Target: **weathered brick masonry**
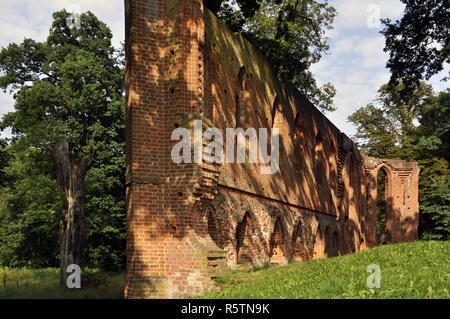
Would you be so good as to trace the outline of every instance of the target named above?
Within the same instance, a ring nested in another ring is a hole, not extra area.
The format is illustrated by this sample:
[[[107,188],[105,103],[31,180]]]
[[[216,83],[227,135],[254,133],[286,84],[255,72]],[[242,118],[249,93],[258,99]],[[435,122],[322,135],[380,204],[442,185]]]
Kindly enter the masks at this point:
[[[215,289],[211,278],[230,268],[310,259],[341,255],[376,246],[380,240],[376,235],[377,173],[382,169],[386,174],[386,230],[392,243],[416,239],[418,220],[418,167],[416,163],[367,157],[360,153],[353,142],[334,125],[296,90],[278,81],[267,62],[241,35],[230,32],[214,15],[204,8],[201,0],[126,0],[127,176],[127,270],[125,294],[127,298],[180,298],[200,294],[206,289]],[[262,163],[226,164],[174,164],[171,159],[171,149],[176,142],[170,139],[172,130],[178,127],[192,128],[193,119],[202,119],[205,126],[214,126],[224,131],[228,127],[280,128],[280,171],[272,175],[260,175]]]

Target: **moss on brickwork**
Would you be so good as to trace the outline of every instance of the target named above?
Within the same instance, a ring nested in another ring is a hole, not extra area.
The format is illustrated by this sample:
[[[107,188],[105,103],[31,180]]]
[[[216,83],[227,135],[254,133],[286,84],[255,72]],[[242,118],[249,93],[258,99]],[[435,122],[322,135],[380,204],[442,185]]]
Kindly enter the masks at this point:
[[[197,113],[182,113],[180,117],[181,122],[179,126],[190,130],[194,128],[194,121],[197,120],[201,120],[202,122],[202,129],[214,128],[215,127],[213,122],[209,119]]]
[[[163,0],[163,2],[166,8],[167,17],[171,20],[175,21],[176,17],[177,17],[178,7],[178,0]]]

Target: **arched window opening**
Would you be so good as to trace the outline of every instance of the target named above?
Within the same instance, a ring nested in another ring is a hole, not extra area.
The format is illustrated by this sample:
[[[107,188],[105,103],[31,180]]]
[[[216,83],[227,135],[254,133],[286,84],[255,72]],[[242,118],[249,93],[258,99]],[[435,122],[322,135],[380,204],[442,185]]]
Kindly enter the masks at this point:
[[[378,170],[377,177],[377,195],[376,202],[377,208],[376,231],[376,236],[378,244],[382,244],[387,243],[389,238],[389,234],[387,228],[387,206],[388,192],[389,182],[387,173],[384,167],[382,167]]]

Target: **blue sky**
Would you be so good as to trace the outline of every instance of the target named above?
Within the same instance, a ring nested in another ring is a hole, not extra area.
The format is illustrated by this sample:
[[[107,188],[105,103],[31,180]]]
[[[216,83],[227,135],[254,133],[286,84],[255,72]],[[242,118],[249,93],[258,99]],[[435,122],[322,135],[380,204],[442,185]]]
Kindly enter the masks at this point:
[[[369,103],[375,98],[378,88],[389,80],[389,73],[385,66],[388,56],[383,51],[384,39],[376,22],[378,17],[396,19],[400,18],[404,8],[400,0],[337,0],[329,2],[337,9],[338,14],[334,24],[334,30],[327,32],[330,42],[329,54],[323,57],[319,63],[313,65],[312,70],[320,83],[331,82],[337,90],[335,101],[337,111],[326,114],[329,119],[340,129],[351,137],[355,132],[355,128],[345,119],[357,109]],[[51,13],[64,8],[68,9],[77,8],[82,11],[90,10],[110,27],[114,35],[113,44],[117,47],[124,38],[124,0],[16,0],[14,1],[4,1],[0,7],[0,47],[4,47],[13,42],[21,42],[25,36],[40,41],[45,40],[52,21]],[[8,94],[0,92],[0,116],[14,110],[12,97]],[[437,92],[449,87],[448,82],[439,82],[443,75],[439,74],[429,80]],[[10,132],[4,131],[1,136],[8,136]]]

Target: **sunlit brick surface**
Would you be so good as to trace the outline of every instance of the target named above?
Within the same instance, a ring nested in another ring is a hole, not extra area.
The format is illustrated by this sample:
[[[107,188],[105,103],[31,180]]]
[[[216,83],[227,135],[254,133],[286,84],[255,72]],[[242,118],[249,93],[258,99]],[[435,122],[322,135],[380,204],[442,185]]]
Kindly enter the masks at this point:
[[[387,198],[386,227],[393,242],[409,241],[417,237],[418,213],[418,167],[416,163],[367,157],[360,153],[354,143],[297,91],[278,81],[268,63],[242,36],[232,33],[208,11],[203,8],[202,0],[126,0],[127,174],[127,269],[125,294],[127,298],[182,298],[200,294],[206,289],[215,289],[212,278],[232,268],[257,266],[341,255],[376,246],[376,177],[380,168],[386,171]],[[192,128],[195,118],[223,130],[233,127],[278,128],[280,132],[280,171],[272,175],[262,175],[259,170],[264,164],[257,159],[256,163],[230,164],[175,164],[170,157],[172,147],[177,142],[170,139],[172,130],[178,127]]]

